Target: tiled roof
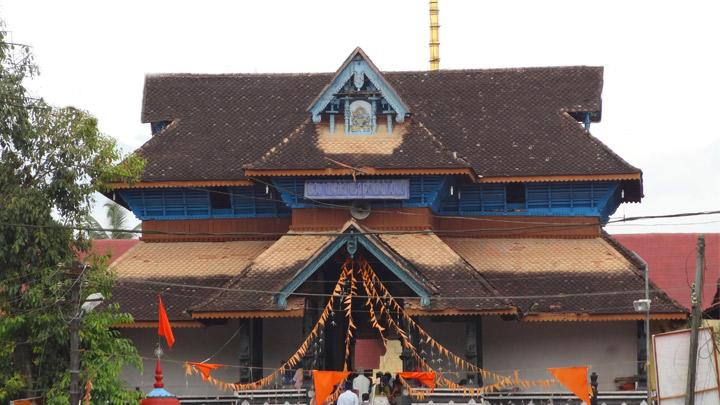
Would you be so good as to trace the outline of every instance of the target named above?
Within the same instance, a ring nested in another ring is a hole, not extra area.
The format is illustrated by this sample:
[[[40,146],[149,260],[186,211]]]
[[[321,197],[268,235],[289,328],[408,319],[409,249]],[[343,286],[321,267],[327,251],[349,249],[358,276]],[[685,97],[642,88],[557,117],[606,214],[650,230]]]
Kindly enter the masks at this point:
[[[600,314],[633,313],[633,301],[644,297],[644,279],[638,268],[607,238],[575,239],[557,239],[487,238],[481,239],[459,238],[445,238],[445,242],[473,266],[499,293],[518,305],[523,313],[579,313]],[[653,313],[676,313],[685,311],[662,292],[654,291],[651,295]],[[454,280],[456,284],[463,280]]]
[[[157,317],[157,295],[162,294],[165,307],[171,320],[189,320],[188,308],[216,292],[212,287],[219,287],[244,270],[252,260],[271,245],[273,241],[234,241],[232,242],[198,242],[152,243],[140,242],[112,266],[118,277],[113,293],[113,299],[120,304],[122,311],[130,313],[136,321],[155,321]]]
[[[196,303],[190,308],[194,312],[214,312],[276,310],[272,293],[280,290],[302,266],[333,238],[329,236],[296,234],[283,236],[275,242],[266,250],[255,258],[245,270],[226,282],[223,287],[227,290],[210,295],[209,298]],[[302,304],[302,300],[296,299],[288,302],[287,310],[298,308]]]
[[[406,306],[416,311],[477,312],[518,310],[524,314],[633,314],[633,301],[644,296],[644,280],[637,261],[609,236],[585,239],[491,238],[440,238],[432,234],[387,234],[379,236],[368,235],[369,239],[404,271],[431,291],[431,308],[420,308],[417,300],[406,300]],[[112,266],[119,275],[113,298],[137,320],[156,320],[156,294],[162,293],[171,320],[189,320],[189,312],[204,314],[233,312],[278,311],[272,296],[284,287],[311,261],[323,252],[336,237],[330,235],[298,233],[284,236],[275,241],[139,243]],[[652,313],[683,313],[683,308],[651,284]],[[288,300],[287,311],[303,308],[303,296],[295,295]]]
[[[504,310],[513,308],[511,301],[493,298],[499,294],[466,262],[442,240],[434,234],[410,234],[398,235],[383,235],[379,238],[388,245],[399,257],[408,262],[426,279],[433,283],[437,288],[438,293],[432,300],[430,310],[453,309],[463,311],[475,311]],[[419,309],[419,302],[408,301],[409,307]],[[474,297],[472,298],[456,299],[461,297]]]
[[[332,78],[331,73],[303,74],[172,75],[151,75],[146,78],[142,118],[143,122],[174,121],[163,132],[153,137],[139,150],[148,160],[143,181],[233,180],[243,178],[245,167],[264,169],[313,168],[339,168],[325,156],[347,164],[380,168],[441,168],[470,166],[481,176],[520,176],[622,174],[640,173],[581,127],[567,112],[587,111],[599,113],[601,108],[602,68],[575,66],[542,68],[421,72],[387,72],[383,75],[408,105],[412,115],[398,131],[403,131],[400,144],[392,146],[391,153],[361,148],[362,154],[343,153],[342,148],[332,150],[319,136],[322,127],[311,123],[306,108]]]
[[[696,253],[698,234],[668,234],[618,234],[613,237],[648,263],[650,278],[657,286],[667,292],[667,294],[685,307],[690,309],[690,286],[694,281]],[[720,280],[720,234],[716,233],[705,234],[705,274],[702,298],[703,310],[713,305]]]

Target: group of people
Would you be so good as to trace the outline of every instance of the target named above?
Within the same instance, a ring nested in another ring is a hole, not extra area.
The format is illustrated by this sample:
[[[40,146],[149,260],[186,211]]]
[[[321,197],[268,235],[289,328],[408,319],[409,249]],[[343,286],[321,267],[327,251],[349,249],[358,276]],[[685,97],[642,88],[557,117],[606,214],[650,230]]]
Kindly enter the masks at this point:
[[[359,405],[367,402],[374,397],[374,403],[367,405],[396,405],[400,396],[402,395],[402,385],[398,376],[392,377],[391,373],[384,373],[378,372],[372,382],[365,374],[363,370],[358,370],[357,374],[346,382],[345,390],[338,399],[337,405]],[[348,392],[354,395],[354,400]]]
[[[344,390],[337,401],[337,405],[396,405],[400,396],[402,395],[402,384],[398,375],[394,377],[389,373],[377,372],[373,380],[368,377],[363,370],[357,370],[356,373],[352,374],[344,384]],[[282,382],[283,386],[298,389],[304,388],[305,377],[303,368],[288,369],[283,376]],[[373,404],[368,403],[372,396],[376,399]],[[372,392],[376,395],[371,396]]]

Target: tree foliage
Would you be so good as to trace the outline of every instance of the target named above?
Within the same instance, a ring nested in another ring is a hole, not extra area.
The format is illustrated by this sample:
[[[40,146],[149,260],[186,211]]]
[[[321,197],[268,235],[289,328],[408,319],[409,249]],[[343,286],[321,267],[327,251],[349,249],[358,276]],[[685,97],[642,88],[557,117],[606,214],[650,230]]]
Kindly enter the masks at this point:
[[[89,235],[91,239],[132,239],[136,233],[125,231],[128,227],[127,210],[118,204],[112,201],[108,201],[103,205],[106,210],[106,218],[109,224],[110,230],[104,230],[100,222],[91,215],[88,214],[85,219],[84,224],[89,230]],[[139,224],[132,229],[135,230],[141,230],[141,224]]]
[[[98,291],[109,299],[113,280],[103,257],[95,258],[80,276],[69,277],[67,273],[79,253],[88,249],[87,233],[72,230],[83,223],[90,210],[93,193],[103,190],[107,182],[114,180],[135,181],[143,169],[144,161],[135,155],[122,157],[115,141],[99,132],[96,119],[84,111],[71,107],[58,108],[30,96],[23,83],[37,73],[29,47],[8,44],[0,26],[0,403],[14,398],[40,395],[45,396],[50,404],[67,404],[69,349],[68,325],[78,309],[70,300],[70,288],[79,282],[83,297]],[[83,358],[81,374],[82,384],[91,379],[93,386],[93,403],[130,403],[136,394],[124,390],[119,375],[121,367],[128,363],[141,368],[141,363],[134,346],[110,327],[114,324],[130,321],[129,315],[120,313],[117,305],[108,305],[87,315],[83,320],[80,333]]]

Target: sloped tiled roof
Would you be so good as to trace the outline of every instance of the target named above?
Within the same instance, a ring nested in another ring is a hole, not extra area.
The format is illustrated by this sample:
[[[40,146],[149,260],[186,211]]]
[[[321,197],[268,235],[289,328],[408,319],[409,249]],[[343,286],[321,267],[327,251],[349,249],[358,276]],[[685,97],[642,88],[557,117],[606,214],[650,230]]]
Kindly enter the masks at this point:
[[[543,313],[568,313],[617,314],[634,313],[633,301],[644,297],[644,278],[634,263],[615,247],[612,241],[606,238],[577,239],[497,238],[474,239],[468,238],[444,238],[445,242],[476,269],[499,293],[517,305],[524,314]],[[652,313],[682,313],[683,309],[655,287],[651,285]],[[462,280],[451,280],[455,283],[462,283]]]
[[[690,286],[694,281],[696,253],[698,234],[664,233],[660,234],[618,234],[613,237],[648,263],[651,281],[686,308],[690,308]],[[705,275],[703,287],[702,302],[703,309],[713,306],[720,279],[720,233],[707,233],[705,237]]]
[[[487,177],[564,175],[635,174],[641,172],[623,160],[581,127],[567,112],[589,111],[599,113],[601,108],[602,67],[575,66],[519,69],[465,70],[425,72],[387,72],[383,75],[411,109],[402,143],[389,155],[328,154],[318,146],[316,125],[308,122],[307,106],[331,80],[332,74],[151,75],[146,78],[142,118],[143,122],[174,121],[164,131],[150,139],[139,151],[148,160],[142,181],[234,180],[243,178],[245,167],[260,169],[308,169],[339,168],[325,156],[347,164],[378,168],[429,168],[472,167],[477,174]]]
[[[193,312],[252,311],[277,309],[273,301],[274,292],[278,291],[324,246],[334,238],[330,236],[316,235],[304,235],[299,233],[281,237],[266,250],[255,258],[244,271],[237,273],[223,285],[225,291],[220,291],[197,303],[191,307]],[[288,302],[288,309],[294,309],[303,304],[301,300],[295,299]]]
[[[424,285],[432,287],[431,307],[422,309],[416,300],[406,299],[406,306],[417,313],[458,313],[519,310],[522,314],[634,314],[632,301],[644,297],[644,281],[637,262],[610,237],[585,239],[489,238],[440,238],[432,234],[387,234],[370,238],[406,271]],[[300,234],[286,235],[276,241],[140,243],[112,265],[119,276],[113,298],[137,320],[156,320],[156,295],[161,292],[171,320],[189,320],[191,312],[198,314],[237,312],[278,311],[273,298],[306,264],[323,251],[334,239],[334,235]],[[676,314],[685,312],[683,308],[651,284],[652,312]],[[286,311],[302,309],[302,296],[291,296]]]
[[[432,298],[430,311],[452,309],[463,311],[484,311],[513,309],[513,304],[508,300],[496,299],[497,293],[483,278],[481,274],[476,271],[441,239],[434,234],[387,234],[379,237],[385,243],[399,256],[408,262],[426,279],[432,282],[437,288],[438,294]],[[419,302],[406,300],[406,305],[411,308],[420,309]]]
[[[162,294],[164,304],[171,320],[189,320],[188,308],[216,292],[213,288],[220,287],[233,277],[242,272],[251,262],[257,256],[271,245],[273,241],[235,241],[231,242],[200,242],[150,243],[140,242],[112,265],[117,277],[113,293],[113,299],[120,304],[121,311],[130,313],[136,321],[157,321],[157,295]]]

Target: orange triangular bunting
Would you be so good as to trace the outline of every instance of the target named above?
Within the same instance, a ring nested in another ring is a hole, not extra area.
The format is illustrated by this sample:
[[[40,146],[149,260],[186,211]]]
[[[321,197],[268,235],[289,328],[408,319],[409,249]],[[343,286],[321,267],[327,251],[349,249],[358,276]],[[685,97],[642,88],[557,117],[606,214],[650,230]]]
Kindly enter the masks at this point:
[[[579,367],[548,368],[548,371],[565,387],[588,405],[590,404],[590,388],[588,382],[588,366],[581,366]]]

